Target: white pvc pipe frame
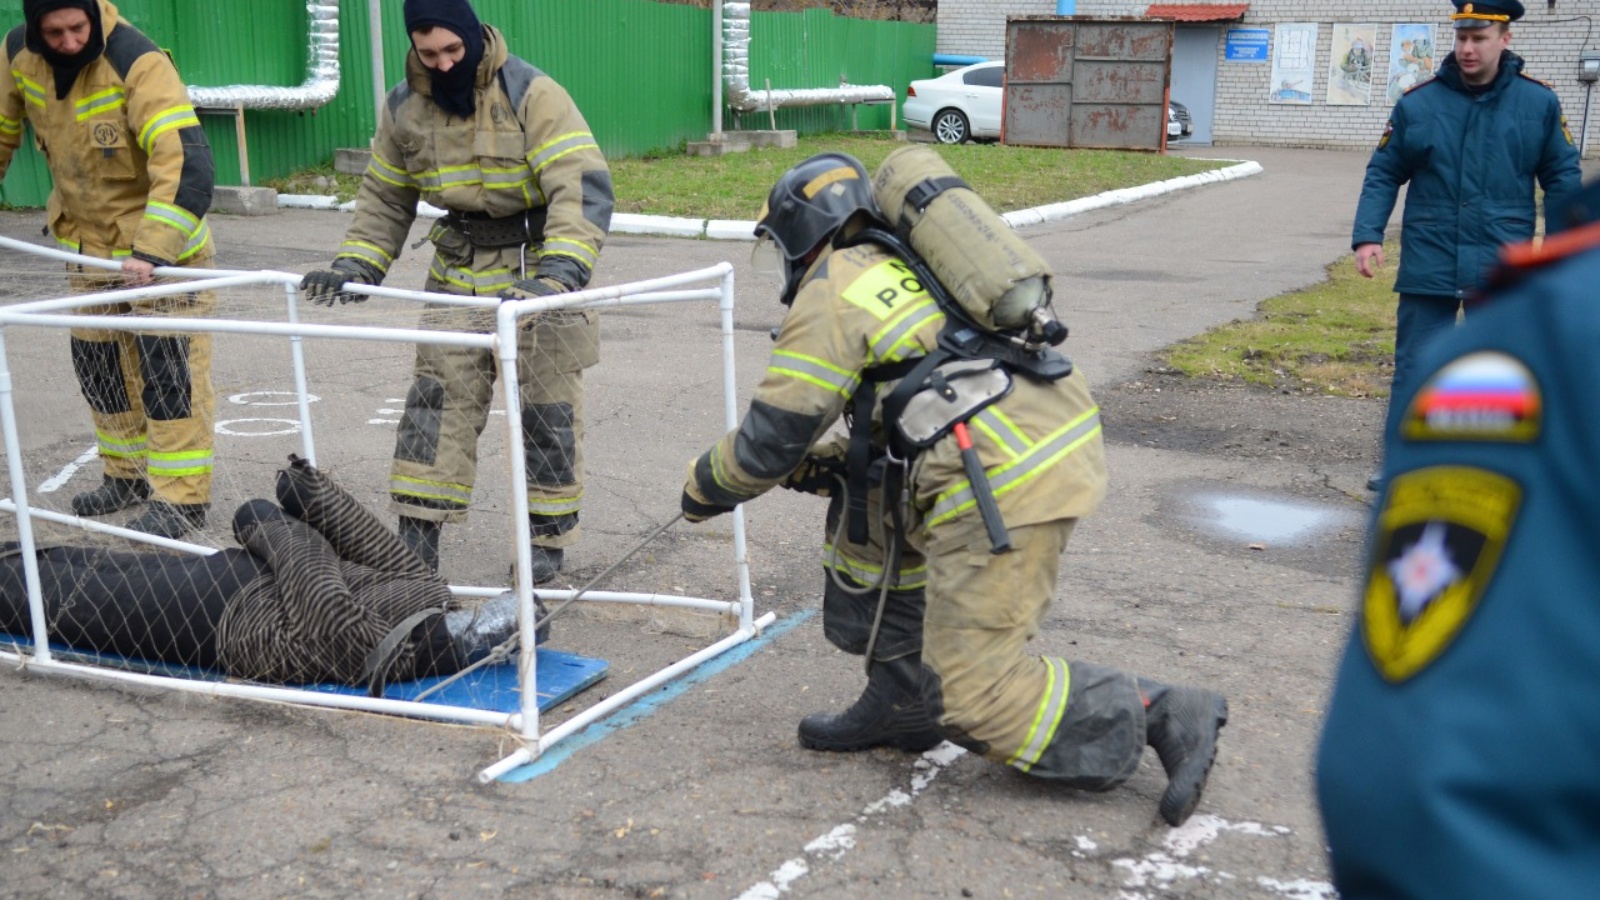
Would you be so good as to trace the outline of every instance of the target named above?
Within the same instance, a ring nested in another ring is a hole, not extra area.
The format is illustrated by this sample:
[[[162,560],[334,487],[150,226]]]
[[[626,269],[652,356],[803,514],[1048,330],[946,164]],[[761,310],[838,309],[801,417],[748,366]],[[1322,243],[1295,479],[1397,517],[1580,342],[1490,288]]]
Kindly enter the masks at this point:
[[[742,507],[733,511],[734,558],[739,595],[736,601],[658,594],[592,590],[582,600],[702,609],[739,617],[736,632],[608,697],[547,733],[540,734],[535,659],[534,596],[557,602],[573,597],[577,591],[533,589],[527,494],[511,489],[517,551],[516,588],[519,607],[521,712],[509,714],[468,708],[223,681],[201,681],[117,670],[54,659],[44,635],[48,635],[31,522],[37,518],[198,554],[216,553],[214,548],[155,537],[85,519],[30,507],[17,424],[12,374],[5,342],[6,326],[80,327],[139,332],[199,332],[286,336],[290,338],[304,457],[316,462],[302,343],[307,336],[403,343],[429,342],[494,349],[500,361],[503,398],[508,412],[520,409],[517,370],[518,320],[546,311],[716,300],[720,310],[725,425],[730,430],[738,425],[733,336],[734,268],[725,262],[708,268],[655,279],[544,298],[510,301],[347,284],[346,289],[375,296],[497,309],[497,327],[493,334],[301,323],[298,316],[300,275],[282,272],[157,268],[156,275],[186,279],[182,285],[164,284],[15,304],[0,308],[0,417],[12,497],[0,501],[0,511],[16,515],[34,640],[30,653],[0,651],[0,661],[48,673],[206,694],[386,713],[516,730],[523,746],[477,775],[485,784],[532,760],[562,740],[663,683],[755,637],[776,619],[774,613],[754,617]],[[230,287],[280,283],[286,292],[288,322],[278,323],[220,319],[82,315],[70,312],[77,307]],[[120,263],[87,257],[0,237],[0,247],[93,268],[120,270]],[[525,484],[526,460],[519,414],[506,415],[511,485]],[[503,593],[502,587],[451,586],[456,595],[486,597]]]

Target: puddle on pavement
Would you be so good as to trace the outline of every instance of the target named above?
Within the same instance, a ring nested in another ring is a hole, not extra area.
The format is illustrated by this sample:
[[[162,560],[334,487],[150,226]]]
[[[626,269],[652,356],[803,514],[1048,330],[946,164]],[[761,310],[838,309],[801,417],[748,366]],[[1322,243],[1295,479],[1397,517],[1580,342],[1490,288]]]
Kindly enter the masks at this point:
[[[1203,493],[1191,496],[1192,508],[1188,516],[1194,524],[1215,529],[1221,532],[1220,536],[1252,542],[1281,545],[1302,543],[1327,530],[1351,526],[1358,518],[1346,509],[1307,503],[1220,493]]]

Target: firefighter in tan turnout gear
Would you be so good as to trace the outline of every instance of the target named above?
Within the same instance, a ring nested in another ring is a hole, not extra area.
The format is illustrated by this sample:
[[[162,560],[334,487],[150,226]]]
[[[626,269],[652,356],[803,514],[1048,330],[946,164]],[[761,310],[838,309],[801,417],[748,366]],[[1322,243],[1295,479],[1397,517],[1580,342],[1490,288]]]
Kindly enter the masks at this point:
[[[30,122],[55,183],[47,206],[48,228],[63,249],[93,257],[122,261],[122,278],[80,272],[71,278],[75,290],[100,290],[150,282],[156,266],[209,266],[215,253],[206,219],[214,188],[214,161],[185,87],[168,56],[104,0],[24,0],[25,24],[7,34],[3,51],[9,75],[0,86],[0,178],[23,139],[23,120]],[[203,334],[164,334],[72,329],[71,356],[79,384],[90,407],[104,469],[102,486],[72,498],[71,509],[80,516],[101,516],[151,501],[128,527],[167,537],[178,537],[204,524],[209,505],[213,466],[214,394],[210,376],[211,336]],[[83,308],[84,314],[195,317],[215,310],[215,295],[203,293]]]
[[[341,290],[345,283],[378,284],[401,251],[421,199],[449,211],[427,235],[436,249],[425,288],[431,292],[514,298],[546,296],[579,289],[588,284],[609,228],[613,202],[609,170],[589,127],[567,92],[545,73],[509,53],[500,31],[480,23],[467,0],[406,0],[403,17],[414,46],[406,61],[407,79],[388,94],[351,225],[331,269],[307,274],[301,287],[320,303],[361,298]],[[497,364],[492,350],[420,344],[395,450],[389,489],[403,538],[436,568],[441,524],[465,520],[475,480],[478,438],[489,416]],[[599,361],[599,322],[592,310],[539,315],[522,335],[519,359],[535,581],[549,581],[559,571],[566,547],[576,540],[582,484],[583,370]],[[424,329],[491,331],[493,311],[431,304],[422,316]]]
[[[830,496],[823,626],[828,639],[847,652],[868,655],[868,686],[853,706],[840,714],[807,716],[798,727],[802,746],[847,752],[881,745],[922,752],[945,739],[1026,772],[1089,790],[1109,790],[1133,775],[1147,742],[1156,749],[1170,779],[1159,811],[1174,826],[1184,821],[1197,805],[1226,715],[1226,700],[1211,691],[1165,685],[1095,664],[1025,654],[1049,606],[1065,545],[1078,519],[1098,507],[1106,482],[1098,411],[1083,377],[1065,361],[1045,378],[1014,372],[1012,388],[896,467],[885,409],[899,383],[922,379],[912,368],[940,348],[950,318],[904,260],[872,235],[888,236],[867,173],[858,161],[842,154],[822,154],[798,164],[777,181],[755,227],[762,246],[774,251],[782,267],[786,313],[768,369],[739,428],[691,464],[681,503],[688,519],[701,522],[780,485]],[[999,510],[1009,550],[997,553],[977,495],[981,491]],[[864,455],[823,434],[846,414]],[[941,366],[927,380],[943,390],[960,375]],[[862,531],[839,524],[853,507],[868,514]],[[850,502],[863,484],[871,484],[869,502]],[[917,550],[893,551],[907,537]],[[966,467],[962,445],[977,457]]]

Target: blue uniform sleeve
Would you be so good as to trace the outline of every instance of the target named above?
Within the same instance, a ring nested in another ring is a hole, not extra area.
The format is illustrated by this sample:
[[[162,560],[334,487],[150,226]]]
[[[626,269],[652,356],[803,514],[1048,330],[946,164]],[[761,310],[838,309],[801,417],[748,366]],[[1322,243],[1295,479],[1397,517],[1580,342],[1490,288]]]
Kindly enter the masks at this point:
[[[1403,101],[1393,109],[1378,147],[1368,165],[1356,213],[1352,237],[1352,249],[1363,244],[1383,242],[1387,224],[1396,203],[1400,186],[1410,180],[1411,173],[1403,160],[1403,150],[1406,137],[1404,107]]]
[[[1552,98],[1551,109],[1547,116],[1546,136],[1537,174],[1538,182],[1545,192],[1544,207],[1546,211],[1560,208],[1582,188],[1582,178],[1578,152],[1572,141],[1558,100]]]

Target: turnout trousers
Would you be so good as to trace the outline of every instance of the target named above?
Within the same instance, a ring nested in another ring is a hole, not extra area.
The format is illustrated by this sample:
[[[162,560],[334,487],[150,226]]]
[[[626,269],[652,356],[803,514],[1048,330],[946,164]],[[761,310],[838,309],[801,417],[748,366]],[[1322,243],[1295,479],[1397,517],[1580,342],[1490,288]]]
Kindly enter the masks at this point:
[[[214,463],[215,396],[211,375],[212,335],[200,333],[165,333],[76,328],[71,330],[71,357],[80,388],[89,406],[105,474],[116,479],[147,479],[154,499],[181,505],[209,503]],[[131,302],[91,305],[79,309],[80,314],[194,318],[213,315],[217,305],[216,293],[207,291]],[[105,291],[123,286],[119,276],[69,265],[74,291]],[[181,263],[186,267],[209,267],[215,253],[208,247]],[[110,259],[125,255],[85,243],[79,250],[83,255]]]
[[[397,436],[390,486],[392,511],[398,515],[443,523],[464,522],[470,504],[478,462],[477,444],[494,402],[499,363],[493,350],[434,344],[417,345],[414,376]],[[535,546],[562,548],[578,539],[577,519],[583,491],[583,441],[584,415],[582,370],[599,362],[599,321],[594,311],[557,311],[534,316],[519,334],[518,359],[522,433],[527,460],[527,493]],[[493,311],[429,304],[422,316],[423,329],[488,332],[493,329]],[[427,291],[448,291],[446,284],[430,277]]]
[[[1070,519],[1011,528],[1012,552],[992,555],[984,532],[974,514],[972,522],[958,521],[924,546],[926,588],[890,590],[872,655],[880,662],[920,651],[925,676],[923,694],[940,729],[952,740],[974,752],[1039,777],[1061,780],[1079,789],[1110,790],[1135,773],[1146,743],[1144,703],[1134,675],[1090,663],[1027,654],[1026,649],[1051,605],[1062,553],[1077,521]],[[838,648],[858,655],[865,651],[878,609],[878,591],[853,594],[839,589],[830,577],[824,597],[824,633]],[[874,499],[869,545],[845,544],[840,553],[867,573],[882,569],[884,523]],[[901,560],[900,575],[910,583],[924,557],[914,552]],[[842,503],[835,497],[830,505],[830,523]]]

